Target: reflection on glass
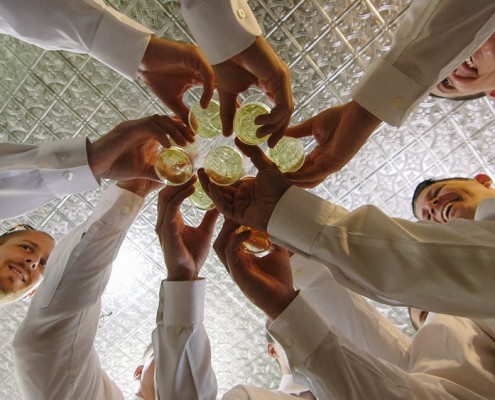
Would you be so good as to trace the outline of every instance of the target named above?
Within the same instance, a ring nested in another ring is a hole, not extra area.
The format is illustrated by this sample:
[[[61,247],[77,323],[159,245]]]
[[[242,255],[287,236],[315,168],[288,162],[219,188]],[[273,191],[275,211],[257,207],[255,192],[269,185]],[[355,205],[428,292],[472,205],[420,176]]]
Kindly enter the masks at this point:
[[[218,185],[231,185],[241,178],[244,173],[244,164],[243,157],[239,150],[231,146],[220,146],[211,150],[206,156],[204,166],[205,171],[211,180]]]
[[[154,167],[157,175],[160,179],[170,185],[179,185],[188,181],[194,173],[194,168],[193,163],[187,152],[178,147],[173,146],[163,150],[159,153]]]
[[[207,211],[215,208],[214,204],[212,201],[203,189],[199,180],[194,185],[195,190],[193,194],[189,198],[190,202],[197,208],[201,210]]]
[[[268,232],[254,229],[247,226],[240,226],[236,231],[236,233],[240,233],[248,230],[251,231],[251,235],[250,239],[242,243],[242,250],[247,253],[252,254],[258,257],[263,257],[267,255],[272,251],[273,247],[272,243],[268,240]]]
[[[220,116],[220,112],[219,103],[213,100],[211,100],[207,108],[203,109],[198,101],[191,108],[189,114],[189,124],[193,132],[199,136],[210,139],[220,135],[222,131],[222,126]]]
[[[257,116],[271,113],[270,112],[270,108],[264,104],[259,102],[251,102],[240,107],[237,111],[234,118],[234,130],[238,138],[246,144],[257,145],[266,142],[270,136],[269,134],[259,139],[256,135],[256,132],[260,125],[256,125],[254,121]]]
[[[195,137],[193,143],[189,143],[189,142],[184,146],[180,146],[175,143],[171,138],[170,141],[172,145],[173,146],[178,147],[182,149],[187,152],[190,158],[194,160],[198,155],[199,154],[200,146],[200,141],[198,137]]]
[[[304,162],[305,156],[305,150],[303,144],[296,138],[284,136],[282,137],[274,148],[269,149],[268,156],[277,166],[283,173],[288,172],[294,172],[301,168]]]

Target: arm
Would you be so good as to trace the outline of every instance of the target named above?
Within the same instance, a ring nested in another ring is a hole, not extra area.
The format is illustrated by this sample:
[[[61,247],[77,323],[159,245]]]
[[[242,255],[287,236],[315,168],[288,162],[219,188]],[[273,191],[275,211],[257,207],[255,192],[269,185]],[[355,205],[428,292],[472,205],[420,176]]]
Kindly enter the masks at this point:
[[[313,308],[303,292],[301,292],[274,321],[269,328],[270,333],[283,345],[285,351],[301,382],[311,388],[314,394],[320,398],[344,398],[348,400],[385,399],[394,400],[413,399],[436,400],[465,400],[472,399],[481,400],[485,398],[453,381],[438,376],[421,373],[412,373],[373,356],[359,349],[325,322]],[[365,336],[369,332],[360,332]]]
[[[102,387],[118,390],[102,371],[93,345],[100,314],[100,298],[111,274],[111,264],[114,259],[130,225],[144,202],[143,198],[119,187],[110,187],[102,197],[94,211],[87,221],[62,239],[50,256],[46,271],[45,279],[31,302],[27,315],[17,331],[14,341],[14,351],[16,374],[23,396],[27,398],[61,399],[66,398],[94,398]],[[27,373],[35,368],[36,374]]]
[[[424,222],[418,223],[389,217],[374,206],[363,206],[352,212],[347,211],[297,187],[291,187],[278,203],[270,219],[268,230],[275,242],[281,243],[295,251],[315,259],[328,266],[338,281],[352,290],[382,302],[412,306],[441,313],[477,317],[493,317],[493,304],[495,297],[492,289],[495,284],[492,265],[495,254],[495,223],[491,221],[458,220],[443,224]]]
[[[157,314],[157,325],[152,334],[155,366],[155,393],[157,399],[180,399],[215,400],[217,392],[216,378],[211,365],[211,352],[209,340],[203,325],[204,309],[205,281],[198,276],[208,254],[214,227],[218,212],[214,210],[208,211],[199,227],[191,227],[184,224],[180,211],[180,205],[194,190],[194,178],[186,184],[175,187],[170,186],[162,190],[159,197],[158,216],[156,230],[164,253],[167,270],[167,279],[162,282],[160,294],[160,302]],[[141,375],[140,395],[151,392],[145,381]]]
[[[481,0],[476,2],[476,7],[462,0],[415,0],[406,12],[396,33],[393,47],[386,55],[375,63],[358,85],[353,94],[353,100],[382,120],[396,127],[402,124],[414,108],[433,87],[467,59],[494,32],[493,28],[495,21],[495,3],[490,0]],[[377,101],[377,92],[381,100]]]
[[[177,123],[168,117],[155,115],[137,120],[122,122],[108,133],[92,143],[85,138],[77,138],[37,145],[29,145],[5,143],[0,144],[0,219],[9,218],[28,212],[60,196],[97,188],[100,178],[123,180],[138,178],[157,179],[153,166],[153,158],[159,142],[165,147],[170,147],[169,135],[177,144],[184,145],[189,141],[193,141],[193,134],[183,125]]]

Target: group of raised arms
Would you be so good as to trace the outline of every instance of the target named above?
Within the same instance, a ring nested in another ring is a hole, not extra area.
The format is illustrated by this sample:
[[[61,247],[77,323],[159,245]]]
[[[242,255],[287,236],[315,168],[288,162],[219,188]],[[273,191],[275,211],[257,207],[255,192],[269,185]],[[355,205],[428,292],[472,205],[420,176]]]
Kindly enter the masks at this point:
[[[30,297],[28,310],[12,342],[16,384],[24,400],[93,400],[124,399],[124,393],[102,367],[95,346],[103,294],[111,276],[113,261],[148,195],[158,192],[156,229],[166,271],[160,284],[156,323],[141,364],[135,369],[136,391],[133,398],[151,400],[216,400],[219,392],[204,320],[206,280],[200,272],[212,250],[244,295],[266,315],[267,353],[278,361],[282,376],[278,390],[239,384],[221,396],[225,400],[257,399],[382,400],[468,400],[495,399],[495,199],[495,190],[488,174],[425,180],[417,185],[411,205],[418,222],[390,217],[372,204],[349,211],[308,191],[345,166],[382,122],[399,127],[427,95],[465,101],[483,96],[495,98],[495,2],[491,0],[413,0],[401,20],[391,49],[374,63],[355,88],[350,102],[321,111],[307,120],[288,127],[295,107],[289,68],[271,48],[246,0],[181,0],[181,14],[198,45],[157,37],[154,32],[99,0],[0,0],[0,32],[49,50],[66,50],[90,55],[129,80],[141,79],[171,113],[124,121],[93,142],[83,135],[41,144],[0,143],[0,220],[20,217],[62,196],[98,189],[103,179],[111,181],[86,221],[57,241],[48,233],[23,223],[0,235],[0,306]],[[186,184],[165,186],[158,178],[152,161],[159,147],[184,146],[195,141],[184,96],[193,86],[202,86],[201,107],[206,108],[217,90],[223,136],[231,136],[240,95],[252,87],[260,88],[272,104],[270,113],[256,117],[258,138],[269,134],[268,147],[274,147],[283,136],[312,137],[317,142],[298,171],[283,174],[259,147],[235,140],[236,147],[254,164],[256,176],[224,187],[213,182],[202,167]],[[216,207],[206,212],[199,226],[189,226],[181,214],[181,204],[193,193],[198,182]],[[410,338],[366,301],[365,297],[393,306],[408,306],[417,333]],[[242,249],[255,230],[266,231],[274,248],[261,258]],[[224,225],[215,228],[220,214]]]

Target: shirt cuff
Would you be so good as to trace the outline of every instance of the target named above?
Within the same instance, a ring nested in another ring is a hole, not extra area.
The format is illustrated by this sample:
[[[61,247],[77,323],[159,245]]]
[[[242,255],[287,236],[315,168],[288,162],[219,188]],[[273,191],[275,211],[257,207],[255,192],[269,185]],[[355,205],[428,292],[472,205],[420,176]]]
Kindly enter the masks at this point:
[[[330,215],[335,212],[338,207],[299,187],[292,186],[281,198],[275,208],[269,221],[267,230],[271,238],[274,238],[274,242],[287,246],[291,249],[297,249],[298,253],[302,252],[306,254],[310,254],[316,237],[322,226],[328,222]]]
[[[208,60],[213,66],[229,59],[238,54],[253,44],[257,36],[263,34],[246,0],[227,0],[193,1],[182,0],[182,14],[195,39]]]
[[[99,187],[99,183],[94,176],[88,163],[86,141],[85,136],[76,138],[45,143],[40,145],[37,154],[37,167],[48,190],[56,195],[65,194],[70,194],[89,190],[93,190]]]
[[[291,364],[296,367],[302,364],[315,350],[329,333],[329,329],[319,314],[311,307],[309,299],[305,296],[304,292],[299,292],[298,296],[292,301],[289,305],[271,324],[268,329],[273,336],[282,346],[286,352]]]
[[[88,53],[93,57],[116,71],[128,79],[131,80],[135,79],[138,73],[138,69],[146,50],[153,32],[147,28],[134,21],[108,6],[104,6],[105,12],[103,15]]]
[[[204,318],[204,310],[206,279],[200,279],[192,281],[169,281],[165,280],[161,283],[159,307],[157,313],[157,324],[177,326],[188,326],[200,324]]]
[[[426,95],[429,89],[420,85],[402,73],[384,60],[378,60],[364,76],[355,89],[352,95],[352,99],[380,119],[393,126],[398,127],[407,119],[409,115],[416,106]]]

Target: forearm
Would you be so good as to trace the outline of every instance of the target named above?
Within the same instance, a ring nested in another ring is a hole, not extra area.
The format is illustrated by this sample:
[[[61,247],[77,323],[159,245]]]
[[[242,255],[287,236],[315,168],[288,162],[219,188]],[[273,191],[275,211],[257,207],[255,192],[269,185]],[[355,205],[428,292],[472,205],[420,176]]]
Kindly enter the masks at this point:
[[[311,388],[312,392],[320,399],[330,398],[352,400],[378,399],[401,400],[405,399],[446,400],[456,400],[481,399],[477,395],[461,386],[438,377],[422,374],[412,374],[396,366],[372,356],[366,352],[357,348],[337,331],[330,327],[310,305],[302,292],[269,327],[269,332],[282,344],[292,366],[297,373],[297,381]],[[360,334],[366,335],[367,331]]]
[[[196,41],[208,60],[213,65],[225,61],[249,47],[262,32],[246,0],[208,0],[204,1],[192,0],[182,0],[182,14]]]
[[[211,352],[209,340],[203,325],[204,309],[205,281],[201,279],[193,281],[163,281],[160,293],[160,303],[157,315],[157,326],[152,336],[155,359],[155,378],[157,399],[177,399],[181,398],[195,400],[216,400],[217,387],[216,378],[211,365]]]
[[[98,182],[93,175],[88,164],[85,138],[77,138],[37,145],[30,145],[7,143],[0,143],[0,219],[13,217],[27,213],[60,196],[98,188]]]
[[[134,79],[136,75],[150,38],[153,32],[106,5],[100,0],[75,1],[55,0],[18,0],[18,1],[0,1],[0,32],[15,36],[19,39],[49,50],[66,50],[79,53],[87,53],[129,79]]]
[[[273,240],[299,253],[304,254],[327,265],[338,280],[352,290],[380,301],[395,301],[395,304],[412,305],[422,309],[448,314],[476,317],[493,317],[492,305],[495,301],[495,280],[491,263],[495,257],[495,223],[491,221],[479,221],[457,220],[446,224],[420,223],[391,218],[373,206],[364,206],[351,213],[298,188],[292,187],[283,196],[272,214],[268,227],[268,231]]]
[[[392,49],[382,58],[375,63],[358,85],[353,94],[353,99],[380,119],[394,126],[401,125],[419,102],[430,92],[433,87],[467,59],[476,49],[482,45],[494,31],[495,17],[495,3],[490,0],[478,0],[475,7],[470,3],[463,0],[415,0],[406,12],[399,26]]]

